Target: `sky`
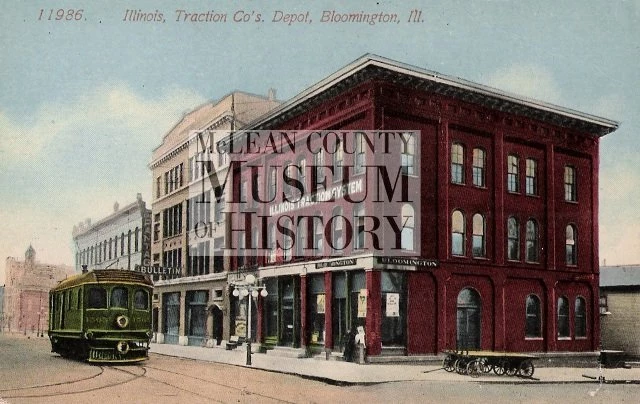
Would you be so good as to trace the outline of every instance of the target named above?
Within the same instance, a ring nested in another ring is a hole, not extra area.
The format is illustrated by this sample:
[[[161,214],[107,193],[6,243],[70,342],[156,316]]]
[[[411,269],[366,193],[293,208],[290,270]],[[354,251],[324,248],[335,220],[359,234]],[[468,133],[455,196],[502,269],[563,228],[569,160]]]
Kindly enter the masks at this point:
[[[181,116],[204,102],[215,101],[235,89],[263,95],[271,88],[277,89],[277,98],[285,101],[368,52],[413,65],[621,122],[619,130],[601,139],[600,184],[600,261],[609,265],[640,264],[640,168],[637,158],[640,147],[636,138],[640,130],[640,0],[522,1],[511,0],[427,1],[204,1],[72,1],[22,1],[3,7],[0,17],[0,267],[0,285],[4,283],[5,256],[24,258],[25,249],[32,243],[41,262],[73,265],[74,249],[71,233],[74,225],[88,217],[95,221],[112,212],[114,201],[126,206],[141,192],[150,207],[152,182],[148,166],[152,151]],[[324,11],[398,14],[398,23],[377,24],[320,22]],[[225,13],[226,23],[176,21],[177,11]],[[124,21],[128,9],[162,16],[162,21]],[[307,22],[272,21],[280,15],[308,13]],[[422,11],[419,22],[407,22],[412,9]],[[237,12],[249,14],[251,22],[233,22]],[[56,20],[61,5],[63,20]]]

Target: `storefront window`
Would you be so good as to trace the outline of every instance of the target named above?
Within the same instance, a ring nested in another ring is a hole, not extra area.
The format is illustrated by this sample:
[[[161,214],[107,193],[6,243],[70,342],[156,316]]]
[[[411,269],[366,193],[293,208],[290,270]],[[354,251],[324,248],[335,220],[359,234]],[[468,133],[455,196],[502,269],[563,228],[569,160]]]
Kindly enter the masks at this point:
[[[324,274],[313,275],[308,277],[308,310],[309,332],[310,337],[309,342],[312,344],[322,344],[325,340],[325,297]]]
[[[206,335],[206,320],[207,314],[206,307],[208,299],[208,291],[189,291],[187,294],[187,300],[188,308],[186,321],[189,328],[187,332],[189,337],[189,345],[201,345]]]
[[[265,283],[268,294],[264,301],[264,308],[265,320],[264,324],[265,330],[265,336],[269,339],[275,342],[278,338],[278,282],[277,278],[266,279]]]
[[[406,313],[405,278],[404,273],[398,272],[382,272],[381,276],[382,318],[381,334],[382,346],[405,345],[405,319]]]
[[[165,343],[170,344],[177,344],[180,324],[180,292],[175,292],[173,293],[167,293],[163,294],[163,312],[164,320],[163,325],[165,336]]]

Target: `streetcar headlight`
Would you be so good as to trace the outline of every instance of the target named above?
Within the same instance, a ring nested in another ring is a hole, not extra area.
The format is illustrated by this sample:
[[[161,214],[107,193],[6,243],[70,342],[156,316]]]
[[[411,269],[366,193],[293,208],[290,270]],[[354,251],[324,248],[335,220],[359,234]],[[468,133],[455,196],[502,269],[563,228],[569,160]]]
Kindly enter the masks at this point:
[[[127,341],[119,341],[116,345],[116,351],[121,354],[123,354],[123,355],[129,352],[130,347]]]
[[[115,321],[117,326],[120,328],[126,328],[129,323],[129,320],[127,316],[123,315],[119,315],[116,319]]]

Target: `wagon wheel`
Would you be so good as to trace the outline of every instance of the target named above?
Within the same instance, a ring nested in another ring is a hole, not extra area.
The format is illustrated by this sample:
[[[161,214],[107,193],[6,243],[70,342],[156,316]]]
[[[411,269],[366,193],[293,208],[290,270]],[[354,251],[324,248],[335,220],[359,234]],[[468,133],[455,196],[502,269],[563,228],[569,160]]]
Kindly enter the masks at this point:
[[[455,361],[455,368],[457,373],[462,375],[466,374],[466,366],[467,364],[466,360],[460,358]]]
[[[480,359],[476,359],[471,361],[467,364],[466,373],[470,376],[474,378],[480,377],[482,365]]]
[[[443,369],[448,372],[453,372],[455,369],[455,357],[452,355],[448,355],[444,358],[443,363]]]
[[[480,363],[480,371],[483,373],[489,373],[493,369],[493,365],[491,364],[487,358],[481,358],[479,359]]]
[[[518,368],[517,366],[507,362],[506,373],[509,376],[515,376],[518,372]]]
[[[532,361],[530,360],[524,360],[520,365],[518,371],[518,375],[522,377],[530,378],[533,376],[534,372],[534,366]]]
[[[505,360],[501,360],[496,364],[494,365],[493,370],[496,375],[501,375],[505,374],[506,368],[508,365],[508,364]]]

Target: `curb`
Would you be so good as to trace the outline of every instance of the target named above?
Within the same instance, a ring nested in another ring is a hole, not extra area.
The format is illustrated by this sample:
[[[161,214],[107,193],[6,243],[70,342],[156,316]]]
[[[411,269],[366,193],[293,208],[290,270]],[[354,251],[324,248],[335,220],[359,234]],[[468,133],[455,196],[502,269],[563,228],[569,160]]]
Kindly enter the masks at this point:
[[[339,387],[360,386],[369,386],[389,383],[408,382],[426,382],[453,383],[497,384],[498,385],[536,385],[544,384],[551,385],[555,384],[559,385],[566,384],[629,384],[640,385],[640,380],[632,379],[612,379],[608,380],[604,379],[602,381],[597,378],[584,375],[582,376],[593,380],[547,380],[543,381],[534,378],[530,379],[484,380],[479,380],[466,376],[462,376],[458,379],[444,380],[409,379],[395,380],[367,381],[350,381],[323,376],[313,375],[284,370],[266,368],[241,364],[237,364],[221,361],[191,358],[169,353],[150,352],[156,355],[183,359],[197,361],[221,364],[238,367],[288,375],[310,380],[321,382],[325,384]],[[442,369],[430,370],[431,372]]]

